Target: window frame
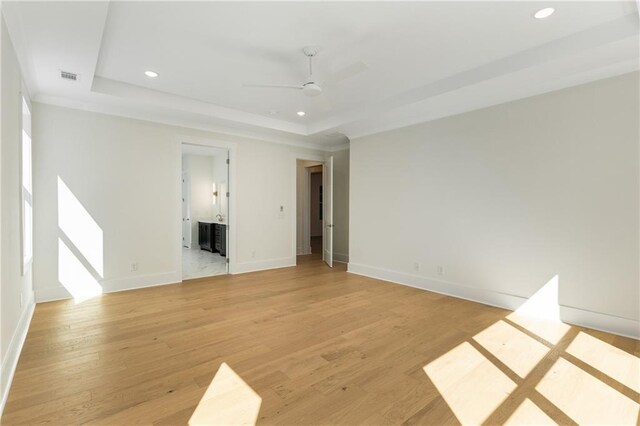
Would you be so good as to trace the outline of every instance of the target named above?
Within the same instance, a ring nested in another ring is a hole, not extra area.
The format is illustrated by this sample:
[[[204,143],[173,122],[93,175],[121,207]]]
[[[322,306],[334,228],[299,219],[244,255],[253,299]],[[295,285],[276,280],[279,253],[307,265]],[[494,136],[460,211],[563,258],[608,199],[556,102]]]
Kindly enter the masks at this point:
[[[31,106],[27,97],[23,93],[21,96],[21,112],[20,155],[20,183],[21,205],[21,241],[22,274],[24,277],[31,268],[33,260],[33,183],[33,151],[31,121]],[[24,158],[28,155],[28,159]],[[28,167],[28,171],[24,169]]]

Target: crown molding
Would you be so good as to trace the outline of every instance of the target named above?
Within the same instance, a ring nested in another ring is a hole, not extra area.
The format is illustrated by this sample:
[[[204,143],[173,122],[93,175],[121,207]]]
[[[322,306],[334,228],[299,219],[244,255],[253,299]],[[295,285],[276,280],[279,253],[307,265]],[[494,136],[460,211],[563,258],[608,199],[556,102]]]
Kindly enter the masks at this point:
[[[63,97],[38,94],[33,98],[33,102],[77,110],[98,113],[113,116],[145,121],[172,126],[216,133],[222,135],[248,138],[249,139],[327,152],[331,152],[334,146],[327,144],[321,144],[303,139],[307,137],[287,134],[277,135],[275,131],[260,128],[240,129],[229,126],[224,126],[211,123],[206,120],[201,121],[190,119],[187,114],[169,110],[163,113],[155,112],[147,108],[138,108],[115,104],[98,103],[76,100]]]

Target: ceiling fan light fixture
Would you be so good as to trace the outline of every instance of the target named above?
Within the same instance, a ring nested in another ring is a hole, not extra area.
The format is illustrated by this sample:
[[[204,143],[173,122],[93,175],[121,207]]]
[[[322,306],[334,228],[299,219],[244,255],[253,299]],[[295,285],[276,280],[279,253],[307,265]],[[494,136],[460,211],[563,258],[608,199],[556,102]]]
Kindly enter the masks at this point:
[[[318,85],[312,82],[308,82],[310,83],[307,83],[302,86],[302,90],[303,94],[310,97],[315,96],[316,96],[322,93],[322,88]]]

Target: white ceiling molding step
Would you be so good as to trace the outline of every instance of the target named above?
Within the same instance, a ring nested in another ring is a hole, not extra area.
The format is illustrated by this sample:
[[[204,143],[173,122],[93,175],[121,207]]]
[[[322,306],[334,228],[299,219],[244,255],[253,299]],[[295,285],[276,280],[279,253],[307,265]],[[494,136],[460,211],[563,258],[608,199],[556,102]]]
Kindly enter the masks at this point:
[[[36,101],[75,108],[311,148],[340,149],[351,139],[639,70],[639,15],[636,3],[627,1],[559,3],[554,14],[544,20],[532,18],[539,7],[535,2],[297,2],[53,2],[4,2],[2,9],[31,97]],[[292,90],[242,87],[248,83],[297,85],[313,81],[313,90]],[[60,78],[61,71],[79,74],[77,82]],[[303,49],[313,53],[313,75]]]

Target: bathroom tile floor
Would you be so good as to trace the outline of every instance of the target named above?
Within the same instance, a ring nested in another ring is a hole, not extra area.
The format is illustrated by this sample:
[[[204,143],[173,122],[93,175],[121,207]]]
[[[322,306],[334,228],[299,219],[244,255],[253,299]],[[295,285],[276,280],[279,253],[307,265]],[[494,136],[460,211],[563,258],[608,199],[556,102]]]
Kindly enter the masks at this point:
[[[182,253],[182,279],[191,279],[211,276],[225,274],[227,273],[226,264],[226,257],[221,256],[219,253],[214,253],[196,248],[193,249],[183,248]]]

